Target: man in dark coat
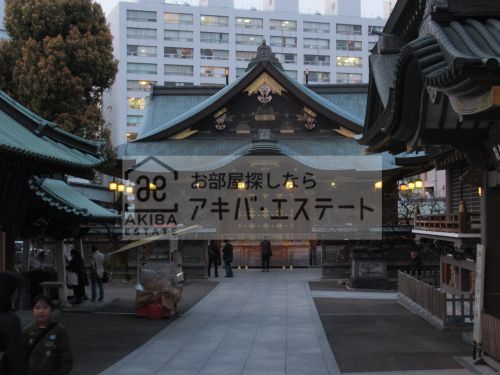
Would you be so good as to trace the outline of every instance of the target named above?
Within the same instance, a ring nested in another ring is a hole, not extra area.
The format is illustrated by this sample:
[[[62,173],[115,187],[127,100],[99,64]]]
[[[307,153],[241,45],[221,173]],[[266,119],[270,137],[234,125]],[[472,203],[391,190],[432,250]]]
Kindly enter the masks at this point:
[[[223,258],[225,265],[226,273],[225,277],[233,277],[233,273],[231,264],[233,261],[233,246],[230,242],[229,240],[224,240],[225,246],[224,244],[223,251]]]
[[[209,245],[208,248],[208,277],[210,277],[212,263],[214,265],[215,275],[215,277],[218,277],[218,266],[221,262],[220,252],[219,247],[216,241],[215,240],[211,240]]]
[[[260,243],[261,248],[262,268],[262,272],[269,272],[270,259],[272,255],[272,253],[271,244],[269,240],[265,239]]]
[[[412,250],[410,253],[410,257],[411,259],[409,267],[409,272],[412,274],[416,274],[422,272],[423,268],[423,264],[421,259],[417,250]]]
[[[12,313],[13,301],[17,298],[19,291],[19,284],[17,278],[14,274],[7,272],[1,272],[0,275],[0,374],[5,375],[28,375],[28,367],[25,355],[26,349],[23,339],[20,323],[20,319]]]

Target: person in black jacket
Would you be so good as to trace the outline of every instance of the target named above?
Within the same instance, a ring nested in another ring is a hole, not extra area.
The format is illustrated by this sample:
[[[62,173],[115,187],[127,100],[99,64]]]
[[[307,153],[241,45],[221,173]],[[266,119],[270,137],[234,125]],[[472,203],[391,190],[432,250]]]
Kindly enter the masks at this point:
[[[233,273],[231,264],[233,261],[233,246],[230,242],[229,240],[224,240],[225,246],[224,244],[223,251],[223,258],[225,265],[226,273],[225,277],[233,277]]]
[[[0,275],[0,374],[5,375],[28,375],[28,368],[26,358],[26,348],[24,344],[19,318],[12,313],[12,307],[19,294],[19,283],[15,274],[7,272],[1,272]]]
[[[28,350],[28,358],[30,375],[66,375],[70,374],[73,364],[73,358],[71,350],[69,337],[66,328],[61,324],[53,320],[52,315],[54,307],[53,303],[50,297],[40,295],[35,298],[33,306],[33,314],[35,321],[24,329],[24,337]]]
[[[208,248],[208,277],[210,277],[211,270],[211,266],[213,263],[215,272],[215,277],[218,277],[218,267],[221,262],[220,252],[219,247],[216,241],[215,240],[211,240],[209,245]]]
[[[410,257],[411,259],[409,267],[409,272],[412,274],[416,274],[422,272],[423,268],[423,264],[421,259],[417,250],[412,250],[410,253]]]
[[[262,268],[262,272],[269,272],[270,258],[272,257],[272,253],[271,244],[269,240],[265,239],[260,243],[261,248]]]
[[[80,304],[85,296],[85,285],[88,285],[88,280],[83,259],[80,253],[76,249],[72,249],[71,254],[72,258],[66,268],[67,271],[76,272],[78,279],[78,284],[73,288],[74,292],[74,300],[71,302],[74,304]]]

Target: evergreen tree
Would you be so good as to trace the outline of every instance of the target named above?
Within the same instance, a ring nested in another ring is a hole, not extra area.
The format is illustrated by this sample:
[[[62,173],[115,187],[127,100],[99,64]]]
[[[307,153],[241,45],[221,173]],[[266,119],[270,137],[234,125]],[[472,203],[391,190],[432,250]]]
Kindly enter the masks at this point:
[[[69,132],[93,140],[107,140],[109,148],[109,130],[105,128],[101,110],[102,93],[112,85],[117,71],[117,61],[113,58],[112,37],[104,15],[101,6],[91,0],[7,0],[4,24],[11,39],[0,43],[0,88],[34,112],[46,119],[56,123]]]

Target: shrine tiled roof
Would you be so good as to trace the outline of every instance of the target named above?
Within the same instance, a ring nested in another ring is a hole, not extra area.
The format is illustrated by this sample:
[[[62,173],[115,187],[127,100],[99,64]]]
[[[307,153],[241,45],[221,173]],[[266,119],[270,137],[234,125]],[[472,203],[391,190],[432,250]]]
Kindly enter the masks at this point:
[[[104,161],[98,156],[98,144],[73,135],[61,129],[53,123],[47,121],[36,115],[4,93],[0,91],[0,154],[18,161],[26,161],[30,163],[48,166],[56,171],[62,171],[66,169],[70,171],[81,170],[91,168],[100,164]]]
[[[57,210],[63,214],[71,216],[80,219],[86,219],[90,221],[112,221],[120,218],[118,215],[100,206],[89,199],[70,186],[62,180],[49,178],[32,177],[29,182],[29,187],[40,200],[44,204]]]
[[[500,123],[496,114],[500,111],[500,104],[494,92],[500,84],[500,10],[492,2],[478,3],[459,0],[447,2],[446,6],[437,0],[406,0],[398,2],[370,58],[370,77],[367,112],[362,143],[369,146],[369,152],[391,151],[395,153],[414,149],[422,138],[433,145],[446,144],[450,141],[450,134],[455,132],[457,144],[482,143],[493,125]],[[464,136],[460,137],[456,131],[461,131]]]

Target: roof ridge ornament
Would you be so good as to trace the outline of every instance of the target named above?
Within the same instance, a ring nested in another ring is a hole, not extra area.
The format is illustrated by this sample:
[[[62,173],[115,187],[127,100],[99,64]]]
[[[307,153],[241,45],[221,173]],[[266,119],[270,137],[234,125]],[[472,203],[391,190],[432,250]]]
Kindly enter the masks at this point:
[[[271,47],[267,45],[265,39],[263,39],[262,43],[257,49],[256,57],[251,59],[251,60],[247,67],[246,71],[248,71],[261,62],[268,62],[280,69],[283,70],[283,68],[279,60],[277,59],[272,51]]]

